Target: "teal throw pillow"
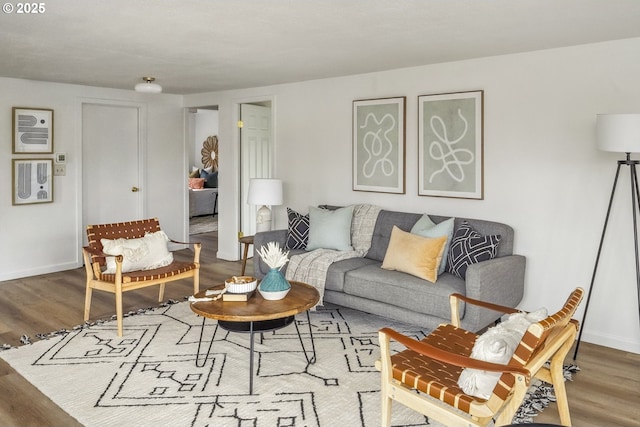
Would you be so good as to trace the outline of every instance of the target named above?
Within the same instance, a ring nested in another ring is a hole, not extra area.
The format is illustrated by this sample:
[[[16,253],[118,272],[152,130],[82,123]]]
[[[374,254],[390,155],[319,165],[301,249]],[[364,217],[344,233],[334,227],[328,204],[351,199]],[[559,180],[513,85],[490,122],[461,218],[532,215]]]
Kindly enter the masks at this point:
[[[438,271],[438,275],[444,273],[446,268],[449,249],[454,233],[454,222],[455,218],[450,218],[437,224],[434,223],[427,214],[424,214],[416,223],[409,232],[425,237],[434,238],[445,236],[447,237],[441,262]]]
[[[311,206],[309,208],[309,236],[306,248],[307,252],[319,248],[339,250],[353,250],[351,243],[351,225],[354,207],[350,206],[334,210],[321,209]]]

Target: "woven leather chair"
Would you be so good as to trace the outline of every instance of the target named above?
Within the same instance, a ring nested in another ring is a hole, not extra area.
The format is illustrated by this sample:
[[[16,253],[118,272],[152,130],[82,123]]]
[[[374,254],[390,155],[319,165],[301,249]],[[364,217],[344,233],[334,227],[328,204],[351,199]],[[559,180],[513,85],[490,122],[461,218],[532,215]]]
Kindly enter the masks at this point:
[[[201,243],[193,243],[194,251],[194,258],[192,262],[173,261],[170,265],[156,269],[135,271],[123,273],[122,268],[123,257],[121,255],[115,256],[116,270],[112,275],[103,273],[107,255],[103,253],[102,239],[116,239],[121,238],[130,239],[144,237],[146,233],[153,233],[161,230],[158,218],[153,218],[128,222],[94,225],[87,226],[88,246],[83,247],[83,254],[87,278],[84,317],[85,322],[89,320],[91,302],[93,289],[115,293],[116,312],[118,335],[122,337],[123,331],[122,293],[128,291],[154,285],[159,285],[159,302],[163,301],[165,283],[188,278],[193,278],[194,286],[194,294],[199,291],[199,259],[201,248]],[[171,240],[171,242],[181,244],[190,244]]]
[[[563,362],[575,339],[578,323],[572,317],[583,296],[583,289],[576,288],[558,312],[529,326],[509,363],[504,365],[480,361],[469,357],[478,334],[459,328],[459,305],[462,301],[505,313],[513,313],[517,310],[471,299],[458,294],[451,295],[452,324],[442,325],[421,341],[408,337],[388,328],[378,331],[382,357],[375,366],[381,371],[382,383],[382,426],[390,426],[392,400],[399,402],[427,416],[448,426],[484,426],[495,420],[495,426],[509,424],[524,398],[533,376],[553,384],[562,425],[571,426],[569,410],[564,383]],[[456,383],[464,367],[503,373],[488,400],[465,394]],[[390,338],[400,343],[407,349],[394,355],[390,355]]]

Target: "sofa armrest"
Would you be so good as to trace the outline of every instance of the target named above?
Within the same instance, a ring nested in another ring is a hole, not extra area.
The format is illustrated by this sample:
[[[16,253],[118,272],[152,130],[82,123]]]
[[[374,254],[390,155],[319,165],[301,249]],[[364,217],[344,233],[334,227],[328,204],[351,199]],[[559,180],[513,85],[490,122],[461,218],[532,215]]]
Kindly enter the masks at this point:
[[[460,311],[461,301],[469,305],[473,305],[498,312],[501,314],[510,314],[520,312],[518,309],[511,307],[504,306],[484,301],[473,299],[458,293],[454,293],[449,296],[450,301],[451,319],[451,324],[454,326],[459,328],[461,326]]]
[[[275,242],[279,244],[280,248],[284,249],[286,244],[287,234],[287,229],[283,230],[276,230],[265,232],[259,232],[254,235],[254,256],[253,260],[254,272],[254,277],[261,280],[269,270],[269,268],[260,257],[258,251],[262,246],[266,246],[270,242]],[[280,271],[284,272],[284,268]]]
[[[467,297],[508,307],[516,307],[522,299],[524,294],[524,275],[526,263],[526,257],[519,255],[509,255],[470,265],[467,270],[465,284]],[[463,328],[476,332],[490,324],[500,317],[499,313],[475,305],[467,304],[462,322]]]

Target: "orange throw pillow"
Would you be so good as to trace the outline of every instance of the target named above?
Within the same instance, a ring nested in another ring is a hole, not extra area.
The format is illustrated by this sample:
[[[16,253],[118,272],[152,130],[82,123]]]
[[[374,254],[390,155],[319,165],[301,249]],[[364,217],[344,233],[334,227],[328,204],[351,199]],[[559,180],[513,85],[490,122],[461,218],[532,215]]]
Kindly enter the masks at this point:
[[[189,182],[188,184],[190,189],[200,189],[204,188],[204,184],[205,180],[204,178],[189,178]]]
[[[391,235],[389,244],[381,267],[384,269],[400,271],[426,280],[435,283],[437,279],[439,266],[441,262],[447,236],[443,236],[435,238],[429,238],[406,232],[394,225]]]

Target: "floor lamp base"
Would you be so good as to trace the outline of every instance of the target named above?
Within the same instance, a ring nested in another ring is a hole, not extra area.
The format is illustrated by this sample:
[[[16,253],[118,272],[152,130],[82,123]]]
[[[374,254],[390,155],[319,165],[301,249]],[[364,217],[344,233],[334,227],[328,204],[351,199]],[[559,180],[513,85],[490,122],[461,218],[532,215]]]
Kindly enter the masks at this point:
[[[574,354],[573,359],[576,360],[580,344],[594,284],[604,240],[610,216],[613,201],[621,167],[622,165],[629,166],[630,170],[631,188],[631,204],[633,220],[633,228],[634,242],[636,271],[637,293],[638,301],[639,319],[640,317],[640,268],[638,242],[637,213],[640,211],[640,193],[638,185],[637,171],[636,167],[640,161],[630,159],[630,153],[626,153],[626,160],[619,160],[617,168],[608,207],[593,272],[591,282],[589,288],[585,305],[585,309],[582,320]]]

